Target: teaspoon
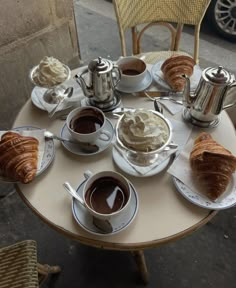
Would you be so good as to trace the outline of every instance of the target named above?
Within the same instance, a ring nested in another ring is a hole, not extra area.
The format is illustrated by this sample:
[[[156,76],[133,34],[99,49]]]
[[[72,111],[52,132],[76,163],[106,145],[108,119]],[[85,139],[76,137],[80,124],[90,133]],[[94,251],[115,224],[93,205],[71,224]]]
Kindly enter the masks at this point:
[[[99,147],[95,144],[79,142],[74,140],[64,138],[56,135],[49,131],[45,131],[44,133],[44,137],[47,139],[55,139],[61,141],[65,141],[74,144],[78,145],[79,147],[80,148],[86,152],[90,152],[91,153],[95,152],[99,150]]]
[[[57,104],[52,110],[52,111],[49,112],[48,117],[51,118],[53,117],[57,110],[60,104],[61,105],[65,100],[66,99],[70,98],[73,94],[73,87],[68,87],[65,91],[63,96],[64,96]]]
[[[97,218],[93,216],[92,215],[93,219],[93,223],[101,232],[106,234],[107,233],[111,233],[113,232],[113,228],[111,224],[108,220],[104,220]],[[73,197],[79,201],[79,203],[87,209],[85,205],[84,200],[79,196],[75,190],[70,184],[69,182],[65,182],[64,184],[63,182],[63,186],[68,193]]]
[[[144,92],[145,96],[149,99],[153,101],[164,100],[168,100],[177,104],[182,105],[183,105],[183,102],[181,100],[177,100],[170,97],[164,96],[160,96],[156,98],[154,97],[149,96],[144,90]]]

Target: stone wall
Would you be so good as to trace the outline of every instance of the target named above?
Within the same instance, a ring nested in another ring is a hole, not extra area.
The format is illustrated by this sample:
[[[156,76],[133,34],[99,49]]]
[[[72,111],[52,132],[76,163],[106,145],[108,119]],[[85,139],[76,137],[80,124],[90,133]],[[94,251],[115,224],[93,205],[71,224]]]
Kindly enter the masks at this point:
[[[30,69],[40,61],[42,57],[46,55],[55,57],[72,68],[78,66],[80,61],[77,34],[74,15],[73,0],[0,0],[0,113],[0,130],[10,128],[18,111],[31,95],[31,91],[33,87],[28,77]]]

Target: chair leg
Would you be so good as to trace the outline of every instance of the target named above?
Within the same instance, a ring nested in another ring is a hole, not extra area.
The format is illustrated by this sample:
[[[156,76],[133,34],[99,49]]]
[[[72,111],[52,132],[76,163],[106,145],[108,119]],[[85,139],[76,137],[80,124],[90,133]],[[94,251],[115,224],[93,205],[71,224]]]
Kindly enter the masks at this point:
[[[145,259],[144,252],[142,250],[138,250],[136,251],[132,251],[132,253],[134,257],[136,263],[141,276],[142,280],[145,284],[148,284],[149,280],[149,275]]]
[[[37,264],[38,275],[39,281],[39,285],[40,285],[46,280],[50,273],[51,274],[55,274],[61,272],[61,268],[58,266],[50,266],[47,264],[43,264],[45,265],[38,263]]]

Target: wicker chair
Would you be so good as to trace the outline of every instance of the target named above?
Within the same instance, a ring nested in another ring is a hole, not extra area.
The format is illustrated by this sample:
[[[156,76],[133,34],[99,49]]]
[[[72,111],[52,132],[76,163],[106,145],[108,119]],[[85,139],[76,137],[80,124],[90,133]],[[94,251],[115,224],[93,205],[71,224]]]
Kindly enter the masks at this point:
[[[210,0],[165,0],[167,1],[159,0],[113,0],[115,11],[119,29],[121,43],[122,55],[126,57],[126,50],[125,33],[127,29],[131,28],[132,34],[132,41],[133,55],[140,57],[145,53],[145,61],[148,63],[154,63],[162,59],[165,59],[178,52],[178,54],[189,55],[186,53],[178,50],[181,35],[184,24],[192,25],[195,27],[194,44],[193,58],[198,64],[199,44],[199,36],[200,28],[203,17],[210,2]],[[153,25],[161,25],[167,27],[171,34],[171,42],[169,51],[161,51],[157,52],[141,53],[141,39],[145,31]],[[141,28],[140,27],[141,24],[145,24]]]
[[[36,242],[32,240],[26,240],[0,249],[0,288],[30,288],[39,287],[44,281],[50,273],[57,273],[61,271],[60,266],[54,266],[44,265],[37,263],[37,253]]]

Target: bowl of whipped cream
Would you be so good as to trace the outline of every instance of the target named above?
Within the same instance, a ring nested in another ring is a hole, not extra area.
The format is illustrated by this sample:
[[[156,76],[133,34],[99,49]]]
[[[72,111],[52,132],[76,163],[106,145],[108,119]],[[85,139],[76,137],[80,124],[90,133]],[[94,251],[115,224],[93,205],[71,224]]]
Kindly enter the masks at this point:
[[[61,84],[70,78],[71,73],[70,68],[66,65],[62,63],[57,59],[53,57],[50,57],[46,56],[40,61],[39,65],[35,66],[30,72],[30,78],[33,83],[37,86],[47,88],[52,88],[56,86]]]
[[[152,110],[142,109],[138,109],[130,111],[123,114],[119,119],[116,126],[116,138],[119,146],[121,146],[126,152],[126,156],[133,164],[141,166],[147,166],[153,163],[157,160],[158,156],[172,140],[172,127],[170,122],[160,113]]]
[[[65,98],[64,92],[66,91],[66,85],[64,85],[64,82],[70,79],[71,75],[71,71],[69,67],[61,62],[57,59],[51,56],[52,57],[45,56],[39,63],[39,64],[31,69],[29,77],[32,83],[37,86],[46,90],[43,95],[43,101],[50,104],[58,104],[61,100]]]

